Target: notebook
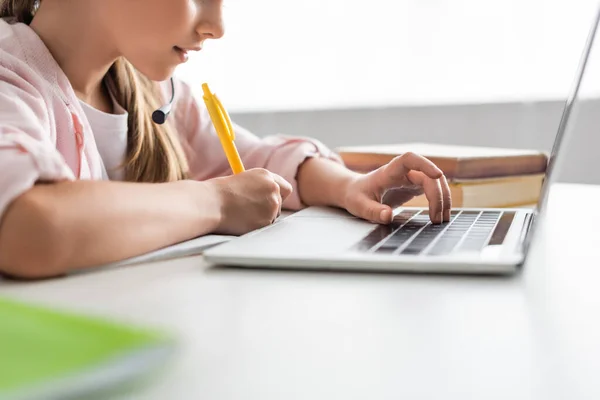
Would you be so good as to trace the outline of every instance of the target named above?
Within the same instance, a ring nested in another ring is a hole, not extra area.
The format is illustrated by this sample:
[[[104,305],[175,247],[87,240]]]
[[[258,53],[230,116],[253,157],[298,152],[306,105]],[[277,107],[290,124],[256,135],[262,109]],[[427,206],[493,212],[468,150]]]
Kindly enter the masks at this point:
[[[163,333],[126,325],[99,318],[68,313],[0,297],[0,398],[10,400],[86,398],[116,390],[125,383],[142,382],[141,378],[148,373],[160,371],[156,367],[163,365],[175,348],[175,341]]]
[[[138,256],[130,258],[103,266],[104,267],[116,267],[164,260],[202,254],[203,251],[207,249],[235,238],[235,236],[221,235],[205,235],[193,239],[182,242],[160,249]]]

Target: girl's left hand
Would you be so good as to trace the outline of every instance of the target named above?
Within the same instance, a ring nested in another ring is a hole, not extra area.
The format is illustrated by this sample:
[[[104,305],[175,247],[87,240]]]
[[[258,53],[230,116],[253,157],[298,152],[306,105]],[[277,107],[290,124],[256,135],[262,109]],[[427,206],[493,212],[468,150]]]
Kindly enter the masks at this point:
[[[446,179],[441,170],[433,163],[424,157],[411,153],[405,153],[389,162],[389,163],[370,173],[357,176],[348,183],[344,196],[344,206],[351,214],[375,223],[384,224],[391,223],[393,219],[392,210],[424,192],[429,203],[429,215],[432,222],[437,223],[450,220],[451,201],[450,190]]]

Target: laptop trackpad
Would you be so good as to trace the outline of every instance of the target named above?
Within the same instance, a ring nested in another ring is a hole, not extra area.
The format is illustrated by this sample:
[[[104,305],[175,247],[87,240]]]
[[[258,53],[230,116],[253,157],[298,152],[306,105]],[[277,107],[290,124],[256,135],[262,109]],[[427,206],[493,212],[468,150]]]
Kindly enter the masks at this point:
[[[308,253],[312,256],[324,254],[334,254],[346,251],[377,226],[356,218],[346,218],[342,217],[334,218],[304,217],[302,218],[288,218],[259,232],[241,238],[229,244],[236,246],[236,251],[254,254],[252,255],[267,254],[271,256],[280,255],[291,256],[295,255],[304,256]]]

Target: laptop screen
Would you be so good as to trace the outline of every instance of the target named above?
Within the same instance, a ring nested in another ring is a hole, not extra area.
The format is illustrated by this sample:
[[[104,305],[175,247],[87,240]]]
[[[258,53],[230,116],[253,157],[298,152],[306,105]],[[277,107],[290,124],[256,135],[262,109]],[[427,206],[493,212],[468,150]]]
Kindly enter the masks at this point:
[[[566,149],[570,140],[581,126],[583,114],[588,115],[595,109],[597,115],[600,108],[600,51],[598,51],[599,32],[598,27],[600,20],[600,7],[593,19],[592,25],[585,44],[574,81],[564,107],[563,112],[548,163],[545,181],[541,192],[536,214],[541,212],[546,205],[550,186],[557,178],[557,171],[561,170],[560,166],[565,160]]]

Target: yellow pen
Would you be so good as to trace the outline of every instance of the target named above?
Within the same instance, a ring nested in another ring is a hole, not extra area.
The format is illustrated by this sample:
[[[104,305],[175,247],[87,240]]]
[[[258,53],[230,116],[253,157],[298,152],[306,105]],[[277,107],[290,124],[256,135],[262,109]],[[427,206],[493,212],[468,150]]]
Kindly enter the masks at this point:
[[[204,93],[203,98],[208,110],[209,114],[229,163],[234,174],[236,174],[245,171],[244,167],[236,147],[234,143],[235,135],[229,116],[216,95],[210,92],[210,90],[207,84],[203,82],[202,87]]]

